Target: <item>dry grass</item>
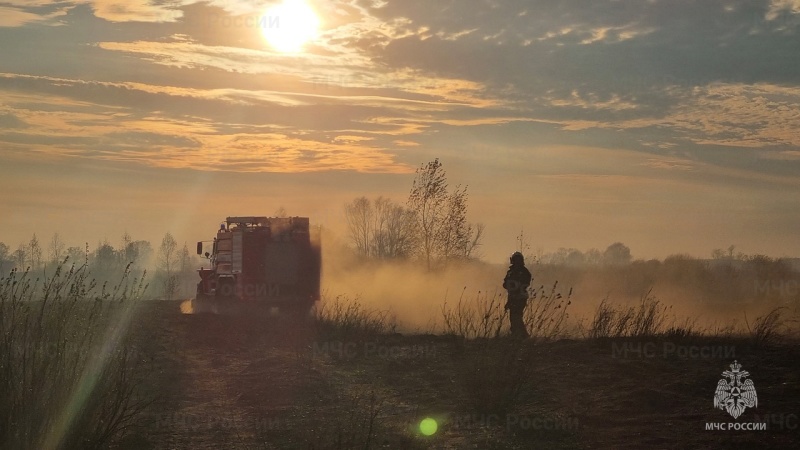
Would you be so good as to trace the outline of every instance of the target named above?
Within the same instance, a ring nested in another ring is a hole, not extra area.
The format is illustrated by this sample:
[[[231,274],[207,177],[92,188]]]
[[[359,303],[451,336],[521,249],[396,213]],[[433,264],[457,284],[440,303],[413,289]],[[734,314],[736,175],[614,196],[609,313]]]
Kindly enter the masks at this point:
[[[482,339],[467,343],[463,357],[457,362],[462,385],[467,395],[472,409],[479,414],[505,414],[524,401],[523,394],[528,391],[535,379],[536,362],[529,347],[524,341],[508,338]]]
[[[461,382],[470,400],[472,409],[480,414],[506,414],[522,401],[522,395],[529,390],[534,379],[536,363],[530,349],[529,343],[557,338],[562,335],[565,322],[568,317],[567,308],[571,303],[572,289],[565,298],[558,290],[556,281],[549,290],[542,286],[537,289],[531,289],[527,306],[524,312],[523,320],[532,340],[525,342],[507,338],[509,330],[508,313],[505,309],[505,295],[497,291],[491,293],[479,292],[472,299],[466,299],[463,290],[455,306],[450,307],[446,300],[442,306],[443,332],[464,339],[462,357],[456,362],[460,366]]]
[[[457,302],[453,308],[448,307],[446,297],[441,309],[443,321],[443,334],[453,335],[468,339],[480,338],[485,339],[498,337],[507,328],[506,324],[507,312],[503,307],[505,302],[497,290],[490,294],[478,291],[477,295],[471,299],[464,299],[465,288],[464,288]]]
[[[146,288],[142,279],[131,279],[127,269],[118,284],[110,289],[106,284],[98,288],[85,266],[66,268],[66,259],[56,270],[52,277],[33,280],[29,271],[19,273],[15,271],[0,279],[0,399],[0,447],[20,449],[35,448],[103,448],[127,431],[144,405],[137,396],[136,367],[127,341],[126,324],[136,303]]]
[[[505,309],[505,294],[496,290],[490,293],[479,291],[475,297],[468,299],[464,298],[465,288],[454,306],[449,307],[446,298],[441,309],[444,333],[461,337],[465,339],[482,339],[497,338],[509,332],[508,313]],[[571,302],[572,288],[565,298],[558,290],[557,280],[550,289],[545,289],[544,284],[537,289],[530,288],[528,302],[523,314],[524,323],[531,337],[541,339],[553,339],[562,335],[568,314],[567,310]]]
[[[766,314],[761,316],[757,317],[752,326],[752,328],[745,315],[745,321],[751,338],[756,345],[767,345],[776,344],[786,336],[786,321],[783,314],[787,308],[775,308]]]
[[[315,450],[368,449],[377,447],[377,443],[382,433],[379,416],[383,413],[382,409],[384,400],[373,392],[363,395],[356,395],[341,402],[341,410],[327,421],[327,426],[317,430],[313,435],[308,444],[308,449]]]
[[[652,295],[652,291],[648,291],[642,298],[638,306],[624,307],[617,307],[610,304],[607,298],[602,301],[596,311],[588,332],[588,338],[649,337],[663,334],[667,331],[664,327],[667,321],[669,307],[664,305]],[[671,333],[686,333],[690,330],[672,329]]]
[[[396,319],[389,311],[372,311],[363,306],[357,298],[352,300],[345,296],[340,295],[332,299],[323,298],[314,308],[313,313],[314,324],[317,330],[319,337],[327,340],[356,341],[366,339],[377,335],[395,332],[397,326]]]
[[[564,330],[565,322],[568,317],[567,309],[571,304],[573,290],[571,288],[565,298],[557,291],[558,281],[556,281],[548,291],[543,284],[537,289],[531,289],[527,307],[524,314],[524,320],[529,334],[532,338],[545,339],[553,339],[561,336]]]

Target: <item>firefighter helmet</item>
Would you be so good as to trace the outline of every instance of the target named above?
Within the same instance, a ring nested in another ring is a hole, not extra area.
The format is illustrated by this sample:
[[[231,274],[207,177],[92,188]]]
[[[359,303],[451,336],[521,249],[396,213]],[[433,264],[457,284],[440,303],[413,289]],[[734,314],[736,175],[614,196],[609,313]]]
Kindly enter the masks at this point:
[[[521,252],[516,252],[511,255],[510,260],[511,264],[524,264],[524,258]]]

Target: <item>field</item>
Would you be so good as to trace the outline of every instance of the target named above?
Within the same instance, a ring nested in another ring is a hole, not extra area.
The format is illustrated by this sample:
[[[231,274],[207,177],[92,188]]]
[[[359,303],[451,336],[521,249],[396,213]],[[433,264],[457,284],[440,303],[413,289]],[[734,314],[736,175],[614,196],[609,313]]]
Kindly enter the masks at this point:
[[[734,282],[714,283],[715,273],[668,264],[575,270],[537,265],[537,280],[566,279],[579,293],[555,283],[533,286],[524,319],[532,338],[520,341],[510,338],[503,294],[488,290],[452,295],[446,285],[462,280],[491,287],[502,268],[478,265],[437,272],[414,271],[407,266],[355,266],[326,272],[339,291],[353,284],[366,296],[326,295],[307,317],[262,310],[252,314],[221,315],[195,312],[190,301],[147,299],[145,282],[126,271],[117,285],[93,282],[87,267],[63,267],[50,276],[13,273],[0,281],[0,448],[237,449],[391,449],[753,448],[793,448],[799,443],[800,351],[798,345],[795,271],[778,281],[752,283],[752,271],[732,272],[740,286],[738,298],[725,291],[713,302],[714,288]],[[736,417],[713,405],[719,381],[736,363],[754,384],[758,401]],[[640,297],[603,298],[596,286],[635,293],[640,280],[648,280],[683,303],[667,304],[647,289]],[[436,290],[445,288],[445,297],[436,302]]]
[[[134,326],[140,356],[153,364],[145,386],[157,399],[144,413],[140,422],[120,444],[120,448],[456,448],[791,448],[797,444],[800,352],[795,344],[761,344],[747,338],[679,337],[562,340],[534,345],[501,339],[468,341],[446,336],[372,333],[365,328],[326,328],[317,321],[288,322],[280,317],[251,318],[181,314],[178,302],[143,301]],[[758,408],[748,409],[737,421],[711,405],[717,381],[735,358],[744,363],[758,390]],[[767,422],[764,431],[705,431],[706,423]],[[428,417],[436,420],[439,428],[430,437],[420,433],[419,422]]]

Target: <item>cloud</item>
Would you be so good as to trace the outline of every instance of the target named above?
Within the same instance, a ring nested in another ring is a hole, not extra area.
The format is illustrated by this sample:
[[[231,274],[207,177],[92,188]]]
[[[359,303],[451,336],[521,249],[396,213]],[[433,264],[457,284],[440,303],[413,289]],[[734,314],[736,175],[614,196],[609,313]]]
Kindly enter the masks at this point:
[[[644,166],[658,169],[671,170],[683,170],[681,171],[691,170],[694,168],[694,164],[690,161],[686,160],[668,159],[662,159],[650,158],[645,162],[641,164]]]
[[[181,1],[171,0],[167,2],[154,2],[150,0],[94,0],[92,3],[92,8],[96,16],[111,22],[127,22],[131,21],[142,22],[174,22],[182,17],[182,12],[178,7],[188,4],[193,3],[193,1]]]
[[[796,150],[785,150],[781,151],[773,151],[765,152],[760,156],[765,159],[783,161],[800,161],[800,151]]]
[[[379,144],[369,143],[374,138],[356,135],[341,135],[327,139],[324,133],[308,133],[295,127],[276,125],[247,126],[195,117],[174,117],[156,112],[142,112],[130,106],[118,106],[74,99],[68,96],[28,94],[15,91],[3,91],[4,104],[0,118],[0,141],[29,152],[131,162],[159,167],[192,168],[198,170],[254,172],[298,172],[343,170],[386,173],[407,172],[410,168],[395,161],[395,157]],[[102,88],[106,98],[110,92],[136,91],[138,96],[145,95],[198,98],[202,101],[219,101],[235,103],[240,100],[235,92],[211,92],[172,87],[143,85],[135,83],[90,82],[42,77],[4,75],[0,79],[26,82],[64,94],[75,95]]]
[[[677,137],[702,145],[713,145],[737,147],[764,148],[781,145],[800,146],[800,137],[795,130],[795,124],[800,122],[800,87],[765,84],[752,85],[715,83],[710,85],[696,87],[690,90],[673,89],[670,94],[677,103],[662,115],[655,117],[640,117],[615,121],[587,120],[574,120],[552,121],[562,125],[563,129],[575,131],[597,128],[632,130],[656,127],[672,129]],[[608,102],[584,102],[574,95],[571,99],[549,100],[554,106],[576,106],[584,108],[609,109],[625,109],[636,108],[626,104],[621,108],[608,107]],[[619,102],[611,102],[612,107]]]
[[[573,90],[568,98],[556,98],[550,97],[545,99],[550,105],[558,107],[573,107],[582,109],[607,110],[618,111],[632,109],[636,109],[638,105],[630,101],[623,100],[618,94],[613,94],[607,99],[602,99],[594,93],[590,93],[583,95],[577,90]]]
[[[97,45],[103,49],[141,55],[150,62],[175,67],[203,68],[210,67],[238,73],[279,73],[286,77],[292,77],[306,86],[296,85],[295,89],[310,88],[339,88],[343,91],[355,92],[360,89],[369,95],[348,95],[349,100],[364,103],[379,101],[393,102],[396,106],[401,104],[414,105],[419,108],[446,109],[455,106],[465,106],[484,107],[497,105],[499,101],[486,96],[484,87],[480,83],[458,79],[428,76],[406,69],[394,71],[379,67],[366,58],[351,58],[349,64],[343,64],[338,55],[328,56],[310,54],[298,56],[279,54],[267,51],[227,47],[213,47],[190,42],[146,42],[139,41],[130,43],[116,42],[102,42]],[[308,89],[296,95],[316,95]]]
[[[397,146],[402,147],[417,147],[421,145],[417,142],[406,140],[396,140],[392,141],[392,143]]]
[[[53,25],[60,25],[60,22],[53,20],[63,16],[67,13],[67,8],[63,7],[48,8],[37,12],[31,8],[44,6],[48,3],[41,3],[33,1],[22,4],[13,2],[4,4],[0,4],[0,28],[5,27],[14,28],[36,23],[47,23]]]
[[[23,11],[19,9],[5,6],[0,6],[0,27],[18,27],[26,24],[43,20],[43,18],[39,15]]]
[[[773,21],[779,18],[783,13],[794,14],[800,14],[800,0],[771,0],[768,11],[766,12],[765,19],[769,21]]]
[[[130,151],[129,144],[137,139],[176,149],[161,164],[183,160],[180,148],[191,154],[207,144],[186,132],[203,126],[207,135],[238,136],[243,144],[263,133],[266,142],[304,142],[321,154],[321,145],[341,145],[344,152],[379,153],[389,159],[373,158],[359,170],[377,171],[376,161],[383,161],[391,172],[406,155],[418,155],[446,144],[442,136],[510,145],[517,141],[586,144],[594,140],[651,153],[681,152],[692,160],[710,161],[714,148],[745,148],[757,151],[778,151],[798,143],[790,125],[797,119],[799,66],[791,57],[800,42],[791,34],[794,2],[734,2],[717,0],[669,5],[663,2],[611,1],[587,2],[568,0],[561,2],[514,0],[500,3],[475,0],[453,3],[346,1],[314,2],[324,21],[320,37],[302,53],[288,56],[268,49],[257,28],[268,1],[145,1],[97,0],[72,2],[62,30],[19,31],[25,44],[6,50],[9,71],[34,76],[5,92],[23,92],[41,108],[57,109],[49,116],[36,116],[36,122],[66,120],[61,129],[65,139],[70,125],[104,123],[92,108],[124,114],[106,128],[94,128],[112,147]],[[151,117],[175,127],[158,133],[169,137],[142,134]],[[28,123],[30,111],[15,101],[9,117]],[[31,62],[24,55],[42,46],[53,53]],[[43,1],[23,10],[31,14],[53,13]],[[241,165],[245,169],[277,170],[268,164]],[[653,167],[678,169],[681,165],[658,160]],[[121,128],[130,124],[141,127],[127,136]],[[778,11],[781,21],[766,17],[770,10]],[[298,171],[311,167],[294,157]],[[71,140],[70,152],[82,144]],[[78,26],[93,33],[77,33]]]

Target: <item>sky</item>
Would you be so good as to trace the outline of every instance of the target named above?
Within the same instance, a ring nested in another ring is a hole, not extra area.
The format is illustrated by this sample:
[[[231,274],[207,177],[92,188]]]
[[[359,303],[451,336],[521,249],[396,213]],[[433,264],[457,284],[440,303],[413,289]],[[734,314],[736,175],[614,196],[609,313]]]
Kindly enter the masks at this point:
[[[334,230],[342,230],[343,204],[359,196],[385,196],[404,203],[417,167],[439,157],[452,185],[467,185],[470,220],[487,226],[481,254],[490,262],[502,262],[514,249],[521,230],[532,247],[550,252],[562,247],[601,248],[619,240],[629,246],[635,258],[661,258],[678,252],[707,258],[713,249],[735,245],[740,251],[778,256],[800,256],[800,37],[800,0],[698,1],[670,0],[467,0],[419,1],[357,0],[305,1],[305,15],[293,15],[299,1],[277,10],[278,0],[0,0],[0,240],[14,249],[34,233],[44,242],[56,231],[70,245],[117,243],[124,232],[157,244],[167,230],[181,243],[208,239],[228,215],[271,215],[280,208]]]

